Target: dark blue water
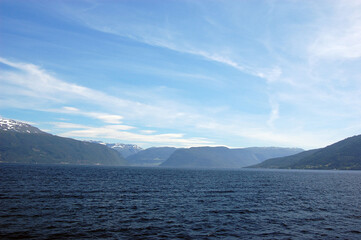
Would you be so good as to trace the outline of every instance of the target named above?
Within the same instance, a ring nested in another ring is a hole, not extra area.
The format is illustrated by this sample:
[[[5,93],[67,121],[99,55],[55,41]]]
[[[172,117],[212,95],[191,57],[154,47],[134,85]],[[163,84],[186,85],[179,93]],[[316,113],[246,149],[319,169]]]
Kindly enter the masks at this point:
[[[194,170],[106,167],[65,166],[9,165],[3,164],[0,167],[0,238],[69,239],[95,238],[107,239],[254,239],[361,239],[361,172],[351,171],[291,171],[239,170]]]

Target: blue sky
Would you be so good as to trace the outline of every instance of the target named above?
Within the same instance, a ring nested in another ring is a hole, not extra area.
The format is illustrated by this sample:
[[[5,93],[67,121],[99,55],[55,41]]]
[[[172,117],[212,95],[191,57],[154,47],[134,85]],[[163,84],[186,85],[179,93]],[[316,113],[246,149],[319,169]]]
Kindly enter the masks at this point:
[[[0,116],[28,122],[50,133],[78,139],[88,139],[137,144],[143,147],[158,146],[174,146],[181,147],[222,145],[232,147],[267,146],[302,147],[306,149],[322,147],[347,137],[361,133],[361,1],[285,1],[210,1],[206,0],[172,1],[135,0],[129,1],[100,1],[86,0],[64,1],[0,0]]]

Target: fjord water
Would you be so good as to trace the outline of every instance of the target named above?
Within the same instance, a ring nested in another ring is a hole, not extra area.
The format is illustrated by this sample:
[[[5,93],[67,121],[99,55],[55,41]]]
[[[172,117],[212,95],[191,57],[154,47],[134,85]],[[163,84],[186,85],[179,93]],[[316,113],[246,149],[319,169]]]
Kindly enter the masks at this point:
[[[0,238],[68,239],[96,238],[107,239],[173,239],[177,238],[188,239],[330,239],[361,239],[361,171],[300,171],[278,170],[205,170],[75,166],[47,165],[15,165],[1,164],[0,169]]]

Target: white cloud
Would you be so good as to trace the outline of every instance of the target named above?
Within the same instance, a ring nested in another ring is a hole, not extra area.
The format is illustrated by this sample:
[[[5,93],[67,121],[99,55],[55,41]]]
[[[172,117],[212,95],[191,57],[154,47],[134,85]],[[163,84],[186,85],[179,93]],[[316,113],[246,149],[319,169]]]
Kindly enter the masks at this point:
[[[79,115],[84,116],[100,120],[105,123],[115,124],[119,124],[122,123],[123,116],[98,112],[88,112],[80,110],[77,108],[68,106],[64,106],[64,107],[57,109],[47,109],[45,110],[49,112],[64,113],[68,114]]]
[[[74,112],[78,113],[79,111],[79,109],[73,107],[65,106],[64,105],[63,110],[70,112]]]
[[[125,125],[118,124],[114,125],[107,125],[107,128],[115,130],[130,130],[135,128],[136,127]]]
[[[204,138],[185,138],[183,134],[177,133],[157,134],[152,130],[144,130],[139,133],[133,133],[128,131],[134,129],[134,127],[123,125],[107,125],[99,127],[94,127],[80,124],[76,124],[65,122],[50,122],[55,128],[65,130],[58,135],[65,137],[69,137],[91,139],[108,139],[112,141],[119,142],[129,141],[132,142],[136,142],[141,145],[145,143],[148,144],[167,145],[180,146],[184,147],[197,146],[210,145],[214,143]],[[68,129],[74,129],[69,131]]]
[[[108,114],[104,115],[95,115],[94,117],[99,119],[107,123],[111,123],[115,124],[120,123],[122,122],[119,120],[123,119],[123,117],[118,115],[111,115]]]
[[[67,122],[50,122],[50,124],[52,124],[55,128],[66,129],[85,129],[89,128],[88,126],[80,124],[76,124]]]
[[[98,139],[100,138],[105,139],[109,139],[121,142],[124,141],[143,143],[160,144],[170,146],[168,145],[173,145],[186,147],[191,146],[200,146],[205,145],[212,144],[212,142],[204,138],[185,138],[183,134],[176,133],[160,134],[145,134],[147,135],[123,131],[124,130],[129,130],[116,127],[116,125],[109,125],[101,127],[91,127],[84,129],[70,131],[60,134],[60,136],[69,137],[83,138],[92,139]]]
[[[152,134],[157,132],[154,130],[141,130],[140,133],[145,134]]]
[[[92,127],[87,125],[70,123],[68,122],[50,122],[55,128],[62,129],[75,129],[75,131],[79,130],[84,129],[88,130],[94,128]],[[125,131],[130,130],[136,128],[131,126],[125,125],[116,124],[114,125],[106,125],[104,128],[108,129],[110,131]]]
[[[271,103],[271,111],[270,116],[267,122],[267,124],[271,127],[275,126],[273,125],[275,121],[279,118],[279,104],[274,102],[273,100]]]
[[[58,102],[62,103],[72,99],[76,99],[100,101],[100,100],[107,101],[117,100],[117,104],[127,104],[127,102],[107,95],[99,91],[94,90],[75,84],[62,81],[52,76],[38,66],[31,64],[15,62],[9,61],[3,58],[0,58],[0,63],[10,66],[16,69],[18,71],[3,70],[0,75],[0,80],[3,86],[11,87],[12,91],[11,94],[41,99],[47,102],[49,101],[58,103]],[[67,111],[76,111],[76,109],[68,108]]]

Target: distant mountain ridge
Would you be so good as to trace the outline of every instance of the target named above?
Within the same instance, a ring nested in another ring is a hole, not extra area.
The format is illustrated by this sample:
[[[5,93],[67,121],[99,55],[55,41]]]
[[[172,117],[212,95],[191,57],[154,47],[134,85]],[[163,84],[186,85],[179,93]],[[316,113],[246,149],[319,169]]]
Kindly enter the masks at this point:
[[[294,155],[286,157],[269,159],[259,164],[249,167],[256,168],[273,168],[296,169],[329,169],[352,170],[361,170],[361,134],[356,136],[350,137],[343,140],[335,143],[324,148],[311,150],[307,151]]]
[[[100,141],[96,141],[92,140],[88,142],[93,142],[101,144],[106,146],[117,151],[125,158],[126,158],[139,152],[145,150],[137,145],[133,144],[115,143],[107,143]]]
[[[264,168],[309,169],[332,169],[361,170],[361,135],[350,137],[324,148],[305,151],[299,148],[258,147],[231,149],[224,147],[198,147],[186,148],[158,147],[143,149],[136,145],[117,143],[108,144],[103,142],[83,141],[51,135],[27,123],[4,118],[0,118],[0,162],[17,163],[45,163],[68,164],[103,165],[156,166],[166,167],[184,168],[239,168],[243,167]],[[127,155],[126,160],[121,154]]]
[[[186,149],[178,149],[164,162],[159,166],[164,167],[187,168],[239,168],[258,163],[266,159],[276,156],[285,156],[295,154],[303,151],[303,149],[295,148],[260,147],[236,149],[231,149],[224,147],[193,147]]]
[[[37,128],[25,123],[8,119],[1,118],[0,137],[0,162],[15,163],[30,163],[41,164],[45,163],[50,164],[71,164],[94,165],[126,165],[127,163],[123,157],[118,152],[100,144],[75,140],[52,135],[42,131]]]
[[[177,149],[173,147],[152,147],[147,149],[146,149],[137,153],[126,158],[130,165],[135,166],[157,166],[161,164],[168,159],[171,154]]]

